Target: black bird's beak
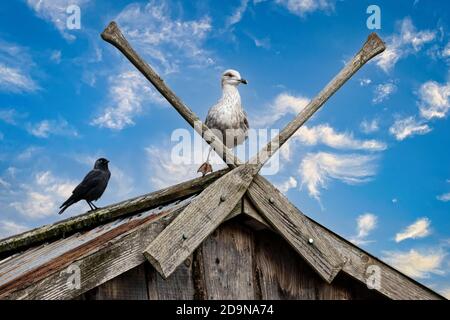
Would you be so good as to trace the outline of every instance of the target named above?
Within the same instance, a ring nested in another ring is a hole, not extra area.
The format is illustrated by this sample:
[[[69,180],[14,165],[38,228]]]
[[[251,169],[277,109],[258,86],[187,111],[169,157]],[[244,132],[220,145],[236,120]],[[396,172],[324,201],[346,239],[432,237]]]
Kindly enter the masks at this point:
[[[247,84],[246,85],[248,84],[247,80],[243,79],[242,79],[239,81],[243,84]]]

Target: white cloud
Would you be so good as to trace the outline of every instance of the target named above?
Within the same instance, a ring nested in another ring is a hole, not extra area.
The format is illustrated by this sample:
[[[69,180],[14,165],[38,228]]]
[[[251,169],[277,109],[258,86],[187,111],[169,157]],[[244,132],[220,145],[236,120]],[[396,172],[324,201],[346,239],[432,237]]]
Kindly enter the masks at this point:
[[[372,83],[372,80],[368,78],[363,78],[359,79],[359,82],[360,86],[367,86]]]
[[[431,221],[427,218],[420,218],[412,224],[410,225],[401,232],[397,233],[395,237],[395,240],[397,243],[407,239],[413,239],[422,238],[427,236],[431,233],[430,228]]]
[[[363,120],[360,125],[361,131],[366,134],[374,133],[375,132],[379,130],[379,121],[378,119],[374,119],[370,121],[366,120]]]
[[[385,143],[375,140],[361,140],[355,139],[351,133],[339,133],[327,124],[322,124],[317,126],[309,127],[306,125],[302,126],[295,134],[293,138],[294,139],[306,145],[312,146],[321,143],[333,148],[338,149],[367,150],[368,151],[379,151],[387,149]]]
[[[309,13],[317,11],[325,11],[329,12],[334,10],[334,1],[330,0],[276,0],[276,3],[281,5],[285,7],[292,13],[303,17]]]
[[[0,187],[7,188],[11,187],[10,186],[10,183],[9,183],[3,179],[1,177],[0,180]]]
[[[242,18],[243,15],[247,9],[247,8],[249,1],[250,0],[241,0],[240,4],[235,10],[231,16],[229,16],[226,20],[226,26],[229,27],[240,22]]]
[[[0,90],[12,92],[16,93],[27,92],[32,92],[37,90],[38,88],[37,84],[22,70],[18,68],[9,67],[1,63],[0,64]]]
[[[18,212],[27,217],[33,219],[43,218],[57,213],[59,205],[70,196],[76,185],[73,181],[71,181],[55,177],[51,171],[45,171],[35,174],[32,181],[28,184],[23,184],[21,192],[24,194],[24,198],[19,201],[15,201],[10,204],[11,207],[15,208]]]
[[[364,213],[366,214],[359,215],[356,220],[357,224],[357,235],[350,240],[357,245],[360,245],[365,244],[371,242],[371,241],[366,239],[370,232],[376,228],[378,219],[377,216],[371,213]]]
[[[396,120],[389,130],[390,133],[395,136],[396,139],[400,141],[405,139],[408,137],[415,135],[423,135],[429,133],[432,129],[426,124],[422,122],[417,121],[413,116],[402,119]]]
[[[135,3],[128,6],[117,16],[116,20],[127,37],[139,53],[146,54],[152,64],[162,68],[166,74],[179,71],[180,65],[202,66],[208,66],[214,63],[208,52],[203,48],[203,44],[212,29],[211,22],[209,17],[203,17],[198,20],[192,20],[188,21],[172,18],[168,3],[161,1],[152,0],[145,5],[140,5]]]
[[[439,196],[437,196],[437,199],[441,201],[446,202],[450,201],[450,192],[448,193],[446,193]]]
[[[414,278],[422,279],[427,278],[432,274],[441,275],[445,273],[440,269],[441,265],[444,260],[445,254],[441,251],[435,251],[429,250],[425,252],[420,252],[412,248],[411,250],[406,252],[394,251],[390,251],[384,252],[383,260],[407,275]]]
[[[286,193],[291,189],[297,187],[297,180],[293,177],[291,176],[286,180],[279,184],[275,184],[275,185],[281,192]]]
[[[21,161],[28,160],[32,158],[34,156],[39,152],[42,151],[42,148],[33,146],[29,146],[31,147],[28,147],[17,155],[17,159]]]
[[[450,300],[450,287],[442,290],[441,289],[441,294],[446,298],[449,300]]]
[[[21,118],[23,118],[27,116],[24,114],[18,113],[16,110],[12,109],[2,109],[4,110],[0,110],[0,120],[8,124],[12,125],[16,125],[18,120]]]
[[[400,23],[400,31],[388,38],[386,42],[386,50],[381,54],[375,58],[376,64],[386,72],[389,72],[400,59],[417,52],[426,44],[434,40],[436,36],[436,32],[428,30],[417,31],[410,18],[406,16]]]
[[[433,81],[429,81],[424,83],[419,90],[419,99],[420,97],[419,105],[421,116],[426,119],[441,118],[445,117],[450,109],[450,83],[448,82],[442,85]]]
[[[0,39],[0,91],[19,93],[34,92],[40,89],[37,83],[32,78],[30,74],[35,65],[26,48],[10,43],[4,41]]]
[[[67,8],[71,5],[76,5],[80,7],[82,16],[83,12],[83,6],[89,2],[89,0],[27,0],[28,5],[35,13],[38,17],[49,22],[53,24],[63,37],[68,40],[73,40],[77,38],[72,34],[68,33],[67,24],[67,19],[69,16],[66,12]],[[82,24],[82,18],[81,21]]]
[[[450,57],[450,42],[448,42],[444,49],[442,51],[442,55],[445,59],[446,58]]]
[[[300,111],[304,109],[310,100],[308,98],[301,96],[294,96],[287,93],[280,93],[269,106],[269,111],[262,115],[257,116],[253,121],[254,125],[258,127],[268,126],[272,124],[284,116],[288,114],[293,114],[297,115]]]
[[[67,121],[63,119],[57,120],[44,120],[35,124],[29,124],[27,128],[28,132],[33,135],[40,138],[47,138],[52,135],[56,135],[69,136],[77,137],[78,133]]]
[[[24,232],[29,229],[27,226],[20,224],[10,220],[1,220],[0,223],[0,239],[4,238]]]
[[[53,51],[50,57],[50,60],[53,61],[58,64],[61,62],[61,58],[62,54],[60,50],[57,50]]]
[[[352,154],[343,155],[321,152],[316,153],[309,153],[302,161],[300,165],[299,172],[301,177],[302,183],[306,185],[310,195],[318,200],[320,199],[320,188],[326,188],[330,179],[336,179],[348,184],[357,184],[369,181],[375,175],[376,167],[374,163],[375,157],[371,156]]]
[[[117,76],[111,76],[109,79],[109,106],[104,109],[102,114],[93,120],[91,124],[116,130],[121,130],[126,127],[134,125],[133,118],[142,113],[144,103],[153,103],[162,104],[165,100],[148,84],[143,76],[138,71],[128,71],[122,73]]]
[[[385,82],[387,83],[380,84],[375,87],[374,92],[374,96],[372,100],[373,103],[378,104],[388,99],[392,94],[396,92],[397,88],[397,86],[392,82]]]

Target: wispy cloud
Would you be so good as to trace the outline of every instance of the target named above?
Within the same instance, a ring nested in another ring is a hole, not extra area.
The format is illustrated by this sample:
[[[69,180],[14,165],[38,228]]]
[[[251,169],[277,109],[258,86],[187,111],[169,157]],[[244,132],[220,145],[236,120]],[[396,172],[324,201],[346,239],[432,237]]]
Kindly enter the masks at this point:
[[[40,219],[55,214],[60,203],[69,197],[76,184],[72,181],[56,177],[51,171],[42,171],[35,174],[29,183],[22,184],[21,189],[21,193],[25,196],[19,201],[15,201],[10,204],[11,207],[15,208],[18,212],[27,217],[33,219]]]
[[[212,29],[210,18],[206,16],[196,20],[185,20],[174,18],[167,3],[163,1],[150,0],[147,4],[143,5],[135,3],[128,6],[117,16],[116,20],[120,25],[123,31],[126,35],[137,51],[147,55],[147,57],[157,68],[161,68],[166,74],[179,71],[180,65],[197,66],[208,66],[214,64],[214,60],[210,56],[209,52],[203,48],[203,44],[210,33]]]
[[[239,5],[234,11],[226,20],[226,27],[229,27],[234,25],[240,22],[241,20],[243,15],[247,9],[248,3],[249,5],[249,0],[241,0]]]
[[[392,81],[388,81],[388,82],[377,85],[374,90],[374,96],[372,100],[373,104],[378,104],[388,99],[392,94],[396,92],[397,88],[397,87]]]
[[[309,127],[305,125],[296,132],[293,139],[309,146],[316,145],[321,143],[330,147],[337,149],[358,150],[377,151],[381,151],[387,148],[386,144],[377,140],[359,140],[354,138],[352,133],[343,132],[345,133],[336,132],[332,127],[327,124],[321,124],[321,125]]]
[[[70,5],[76,5],[82,7],[87,4],[88,4],[90,0],[27,0],[28,5],[35,13],[38,17],[49,22],[53,24],[63,37],[68,40],[73,40],[77,38],[72,34],[71,34],[67,28],[67,21],[68,15],[66,11]]]
[[[331,0],[276,0],[275,2],[285,7],[292,13],[299,16],[303,17],[307,15],[316,11],[321,11],[330,12],[334,10],[334,5],[335,1]]]
[[[297,114],[309,103],[310,99],[302,96],[294,96],[290,94],[286,93],[280,93],[269,105],[269,112],[265,113],[254,118],[253,122],[256,127],[261,127],[268,126],[280,119],[284,116],[288,114]]]
[[[417,121],[414,117],[411,116],[403,119],[397,119],[391,127],[390,126],[389,132],[394,135],[397,140],[401,141],[411,136],[418,135],[423,135],[428,133],[432,130],[429,125],[421,121]]]
[[[11,220],[0,220],[0,239],[17,234],[21,233],[29,229],[30,228],[24,225],[20,224],[19,224]]]
[[[369,121],[367,120],[363,120],[360,125],[361,131],[366,134],[374,133],[375,132],[379,130],[379,120],[377,119],[373,119]]]
[[[440,269],[446,255],[442,250],[428,250],[420,252],[412,248],[410,251],[388,251],[384,252],[384,256],[382,259],[407,275],[419,279],[429,278],[431,274],[443,275],[444,271]]]
[[[4,41],[0,39],[0,91],[18,93],[34,92],[38,90],[39,86],[35,80],[30,76],[30,72],[35,66],[34,62],[29,54],[27,49],[18,45]]]
[[[370,181],[376,172],[376,168],[375,161],[376,157],[372,156],[352,154],[341,155],[332,153],[319,152],[317,153],[310,153],[305,156],[300,165],[299,172],[302,182],[307,188],[310,195],[319,201],[320,197],[320,188],[326,188],[331,179],[338,180],[348,184],[358,184]]]
[[[437,196],[437,199],[441,201],[446,202],[450,201],[450,192],[446,193],[445,193],[441,195]]]
[[[281,192],[286,193],[291,189],[296,188],[298,184],[296,179],[295,178],[291,176],[286,180],[280,183],[274,185],[281,191]]]
[[[430,228],[431,221],[428,218],[424,217],[426,218],[421,218],[416,221],[412,224],[407,227],[402,231],[396,234],[395,239],[397,243],[407,239],[413,239],[422,238],[427,236],[431,233]]]
[[[151,87],[148,84],[143,76],[136,71],[127,71],[115,76],[109,77],[109,105],[103,110],[102,114],[95,118],[91,124],[101,127],[117,130],[121,130],[129,126],[134,125],[134,118],[143,112],[143,105],[147,103],[152,104],[163,104],[165,100]]]
[[[32,135],[39,138],[48,138],[52,135],[69,136],[76,137],[79,135],[76,129],[71,126],[66,120],[61,118],[57,120],[44,120],[34,124],[28,124],[27,131]]]
[[[359,79],[359,82],[360,86],[367,86],[372,83],[372,80],[368,78],[363,78]]]
[[[413,24],[411,18],[407,17],[399,22],[400,26],[398,32],[387,38],[386,45],[386,50],[381,54],[375,58],[376,64],[386,72],[389,72],[399,60],[413,53],[419,52],[424,45],[434,40],[437,32],[428,30],[418,31]]]
[[[419,105],[421,116],[426,119],[441,118],[445,117],[450,109],[450,83],[448,82],[442,85],[434,81],[428,81],[421,86],[419,90],[419,99],[420,97]]]
[[[23,114],[18,112],[14,109],[3,109],[1,110],[0,111],[0,121],[2,121],[8,124],[13,125],[17,125],[19,120],[26,117],[26,114]]]
[[[356,236],[352,237],[351,241],[357,245],[361,245],[366,244],[372,242],[372,241],[366,239],[370,232],[376,228],[378,219],[377,216],[371,213],[365,213],[363,214],[358,216],[356,221],[357,223],[357,232]]]

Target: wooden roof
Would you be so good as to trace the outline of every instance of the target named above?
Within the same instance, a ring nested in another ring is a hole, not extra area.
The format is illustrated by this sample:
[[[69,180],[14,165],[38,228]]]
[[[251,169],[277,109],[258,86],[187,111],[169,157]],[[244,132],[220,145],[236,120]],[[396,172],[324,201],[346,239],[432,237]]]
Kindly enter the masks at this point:
[[[0,255],[3,259],[0,263],[0,299],[66,299],[73,298],[145,262],[144,250],[187,205],[191,203],[203,189],[229,170],[223,170],[202,178],[198,178],[178,185],[113,205],[94,212],[85,214],[15,236],[0,241]],[[368,276],[367,268],[374,265],[380,268],[382,277],[381,286],[375,289],[387,297],[393,299],[443,299],[443,297],[403,274],[314,221],[307,218],[316,235],[326,239],[340,255],[345,262],[341,271],[365,284]],[[252,218],[255,227],[272,228],[245,196],[231,213],[227,219],[241,214]],[[70,274],[66,272],[67,268],[74,264],[78,266],[83,276],[80,289],[70,290],[67,286],[67,280]]]

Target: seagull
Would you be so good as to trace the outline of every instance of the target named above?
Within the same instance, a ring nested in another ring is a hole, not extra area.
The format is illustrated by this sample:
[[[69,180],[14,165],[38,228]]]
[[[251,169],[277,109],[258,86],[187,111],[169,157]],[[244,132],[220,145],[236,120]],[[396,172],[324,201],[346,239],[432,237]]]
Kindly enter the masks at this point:
[[[221,78],[222,96],[218,102],[209,109],[205,122],[206,126],[213,131],[215,135],[221,138],[223,143],[229,148],[233,148],[242,143],[246,140],[249,126],[246,112],[242,108],[240,95],[237,87],[241,84],[247,84],[247,80],[243,79],[238,71],[232,69],[228,69],[223,73]],[[209,160],[212,148],[210,148],[206,162],[202,164],[198,170],[204,176],[213,170]]]
[[[88,204],[90,206],[91,210],[98,209],[92,202],[97,200],[101,197],[105,190],[108,184],[111,174],[108,167],[109,160],[103,158],[99,158],[95,163],[94,168],[88,173],[80,184],[73,190],[72,194],[60,207],[59,214],[62,214],[68,207],[77,202],[81,200],[85,200]]]

